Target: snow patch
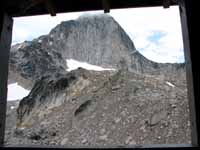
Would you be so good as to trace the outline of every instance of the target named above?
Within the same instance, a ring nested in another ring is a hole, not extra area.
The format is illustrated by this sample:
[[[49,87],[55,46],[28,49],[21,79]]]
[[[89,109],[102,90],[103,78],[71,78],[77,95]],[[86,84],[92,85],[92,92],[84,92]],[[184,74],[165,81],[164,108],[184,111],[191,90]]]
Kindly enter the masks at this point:
[[[174,87],[176,86],[171,83],[167,81],[166,80],[166,84],[172,87]]]
[[[85,62],[82,62],[71,59],[66,59],[66,62],[68,67],[67,71],[69,71],[77,69],[80,67],[85,69],[88,70],[100,71],[111,70],[116,70],[112,68],[105,68],[98,66],[89,64]]]
[[[54,36],[54,34],[50,34],[50,37],[53,38]]]
[[[54,44],[53,43],[51,40],[49,43],[50,46]]]
[[[62,32],[60,35],[60,39],[63,39],[64,38],[64,34]]]
[[[8,86],[8,90],[7,97],[8,101],[19,100],[20,100],[29,94],[30,91],[25,89],[19,85],[17,84],[19,83],[12,83],[14,84],[9,84]]]
[[[11,106],[10,109],[14,109],[15,107],[16,106]]]

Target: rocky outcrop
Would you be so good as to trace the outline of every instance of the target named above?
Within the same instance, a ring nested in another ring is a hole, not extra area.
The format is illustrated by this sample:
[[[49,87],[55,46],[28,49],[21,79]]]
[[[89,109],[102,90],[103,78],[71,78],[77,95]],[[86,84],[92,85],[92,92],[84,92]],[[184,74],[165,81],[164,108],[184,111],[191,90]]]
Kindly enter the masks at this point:
[[[37,42],[34,41],[30,42],[25,41],[24,43],[18,44],[12,47],[11,50],[10,54],[9,73],[9,83],[16,82],[17,82],[24,87],[30,89],[36,81],[40,79],[43,76],[54,75],[54,74],[66,72],[66,62],[63,58],[61,54],[52,49],[43,47],[41,43]]]
[[[190,131],[189,114],[186,85],[183,79],[181,84],[170,83],[176,86],[168,85],[165,80],[161,80],[155,76],[150,76],[124,71],[106,71],[102,72],[88,71],[83,69],[80,69],[61,75],[57,78],[44,78],[37,82],[28,96],[21,101],[17,110],[17,117],[18,127],[14,129],[12,134],[7,131],[5,145],[19,144],[34,145],[41,145],[90,146],[94,147],[99,146],[120,146],[143,144],[159,144],[190,143]]]
[[[44,76],[39,80],[36,82],[29,95],[21,100],[21,101],[17,110],[17,119],[18,121],[17,126],[21,126],[23,124],[31,124],[32,122],[30,118],[31,116],[31,118],[35,115],[33,114],[43,113],[48,113],[47,110],[56,107],[57,107],[65,103],[65,100],[67,96],[68,98],[68,93],[66,93],[67,90],[74,86],[75,83],[85,78],[84,71],[85,70],[79,69],[78,70],[70,72],[67,74],[58,74],[55,76]],[[43,110],[47,111],[43,112]]]

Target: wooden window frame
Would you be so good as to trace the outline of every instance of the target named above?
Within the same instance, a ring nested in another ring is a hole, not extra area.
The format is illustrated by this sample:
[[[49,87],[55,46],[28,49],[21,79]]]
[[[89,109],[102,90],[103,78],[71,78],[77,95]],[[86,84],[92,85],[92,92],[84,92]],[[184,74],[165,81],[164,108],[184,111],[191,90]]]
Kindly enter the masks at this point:
[[[200,84],[197,60],[198,53],[196,47],[200,46],[194,39],[199,36],[197,34],[197,28],[195,28],[195,6],[198,3],[194,0],[177,0],[178,2],[180,13],[182,32],[185,58],[187,83],[189,104],[190,112],[191,130],[191,134],[192,144],[172,144],[148,145],[144,145],[132,147],[128,146],[122,147],[100,147],[103,148],[115,148],[124,149],[128,148],[135,149],[185,149],[185,148],[190,149],[198,149],[200,145],[200,108],[200,101],[199,103],[200,97],[199,93],[200,91]],[[29,145],[8,147],[4,146],[5,123],[6,117],[7,93],[8,68],[9,58],[9,52],[11,44],[12,34],[13,18],[6,14],[6,10],[2,7],[0,7],[0,67],[0,148],[5,149],[38,149],[36,148],[43,149],[61,149],[65,150],[73,148],[78,148],[76,147],[60,147],[56,146],[52,147],[47,146],[43,147],[38,146],[34,147]],[[104,0],[105,9],[104,12],[109,12],[109,7],[106,2],[108,0]],[[163,4],[164,8],[168,8],[169,0],[162,0],[167,2]],[[88,147],[93,149],[95,147]],[[99,149],[98,147],[95,149]]]

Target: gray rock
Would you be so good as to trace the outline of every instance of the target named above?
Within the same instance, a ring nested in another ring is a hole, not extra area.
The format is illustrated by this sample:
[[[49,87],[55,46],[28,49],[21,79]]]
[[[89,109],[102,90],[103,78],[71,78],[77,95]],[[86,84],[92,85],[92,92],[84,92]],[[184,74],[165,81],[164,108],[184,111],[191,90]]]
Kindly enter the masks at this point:
[[[98,137],[100,138],[98,139],[103,140],[107,140],[108,136],[106,135],[102,135]]]
[[[83,139],[81,142],[82,144],[86,144],[88,142],[87,139]]]
[[[122,87],[119,85],[115,85],[117,86],[113,86],[112,89],[114,91],[120,89]]]
[[[129,145],[136,145],[137,144],[135,140],[131,140],[129,143]]]
[[[148,81],[148,84],[142,81],[146,75],[136,74],[127,71],[120,74],[116,72],[102,72],[88,71],[83,69],[79,69],[62,75],[58,78],[44,78],[36,84],[30,94],[20,102],[18,109],[18,128],[25,127],[22,134],[17,136],[13,136],[12,132],[6,132],[6,144],[40,144],[49,145],[53,140],[56,144],[73,145],[81,144],[88,145],[92,144],[95,145],[131,145],[149,143],[159,143],[165,140],[167,144],[181,141],[187,144],[190,140],[190,130],[188,124],[189,119],[188,104],[186,97],[176,98],[176,110],[170,106],[170,100],[174,95],[168,95],[167,89],[165,89],[165,82],[158,80],[157,84],[158,88],[153,88],[154,82]],[[112,93],[112,86],[122,78],[126,86],[122,86],[119,92]],[[140,87],[136,95],[129,100],[130,96],[136,85]],[[180,93],[179,91],[171,88],[170,92]],[[69,101],[76,96],[75,104]],[[93,86],[99,89],[93,94]],[[110,78],[116,78],[117,75],[117,79],[111,81]],[[133,138],[128,139],[127,135]],[[133,78],[135,82],[130,82]],[[161,139],[157,138],[162,135]],[[63,139],[67,138],[68,142]],[[65,82],[69,84],[64,84]],[[144,90],[148,88],[149,90]]]
[[[68,138],[64,138],[64,140],[63,138],[60,144],[62,145],[66,145],[68,143],[69,139]]]
[[[125,144],[129,144],[132,139],[132,137],[130,136],[128,136],[125,141]]]
[[[163,110],[163,111],[153,114],[150,120],[150,125],[153,125],[151,126],[158,124],[161,120],[166,118],[167,116],[167,111]]]

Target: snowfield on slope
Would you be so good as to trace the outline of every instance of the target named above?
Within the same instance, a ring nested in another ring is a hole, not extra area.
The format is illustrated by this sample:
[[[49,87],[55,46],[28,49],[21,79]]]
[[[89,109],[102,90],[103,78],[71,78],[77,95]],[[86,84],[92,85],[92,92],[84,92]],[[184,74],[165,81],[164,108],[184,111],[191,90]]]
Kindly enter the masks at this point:
[[[16,100],[20,100],[29,94],[30,91],[22,87],[23,86],[18,85],[17,81],[16,83],[9,84],[8,87],[7,100],[10,101]]]
[[[66,62],[68,67],[67,71],[69,71],[77,69],[80,67],[85,69],[88,70],[100,71],[111,70],[116,70],[112,68],[105,68],[98,66],[89,64],[86,62],[82,62],[72,59],[66,59]]]

